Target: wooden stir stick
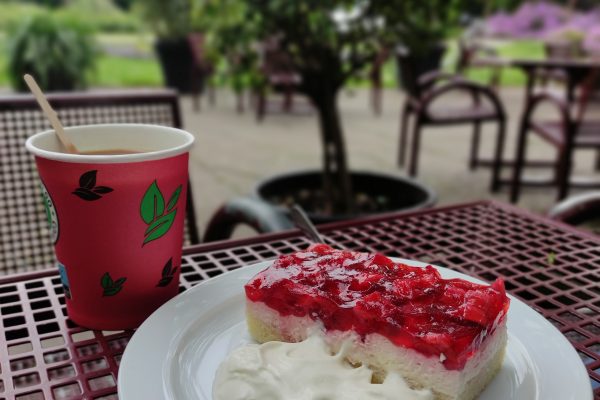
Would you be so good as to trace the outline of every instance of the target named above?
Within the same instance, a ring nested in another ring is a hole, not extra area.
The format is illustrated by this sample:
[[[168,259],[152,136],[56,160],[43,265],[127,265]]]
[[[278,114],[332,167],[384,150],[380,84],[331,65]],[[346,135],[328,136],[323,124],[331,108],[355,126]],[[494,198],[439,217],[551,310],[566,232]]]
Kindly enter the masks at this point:
[[[75,146],[64,132],[63,126],[59,119],[57,114],[50,105],[41,89],[35,80],[30,74],[24,75],[24,80],[35,97],[43,112],[50,122],[61,143],[68,153],[78,154],[79,152]]]

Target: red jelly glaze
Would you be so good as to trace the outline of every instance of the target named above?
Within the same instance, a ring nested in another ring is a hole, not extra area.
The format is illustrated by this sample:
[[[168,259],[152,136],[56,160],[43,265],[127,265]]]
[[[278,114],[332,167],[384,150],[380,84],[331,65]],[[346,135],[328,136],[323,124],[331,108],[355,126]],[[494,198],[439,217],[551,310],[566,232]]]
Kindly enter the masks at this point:
[[[434,267],[419,268],[393,262],[384,255],[335,250],[325,244],[318,244],[296,253],[282,256],[268,268],[255,276],[245,287],[247,298],[251,301],[264,303],[284,316],[308,317],[322,322],[326,330],[353,330],[363,337],[371,333],[379,333],[397,345],[413,349],[427,356],[439,357],[442,352],[445,357],[444,366],[451,370],[460,370],[505,317],[509,306],[503,282],[500,278],[491,285],[479,285],[460,279],[443,279]]]

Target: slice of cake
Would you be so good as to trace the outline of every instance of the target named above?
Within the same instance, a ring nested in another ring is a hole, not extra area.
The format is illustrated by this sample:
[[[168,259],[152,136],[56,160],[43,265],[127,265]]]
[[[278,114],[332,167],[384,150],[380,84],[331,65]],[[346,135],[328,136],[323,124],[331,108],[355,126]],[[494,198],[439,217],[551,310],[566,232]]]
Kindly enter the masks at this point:
[[[292,342],[303,341],[315,330],[322,331],[333,352],[337,352],[343,343],[351,348],[345,352],[350,362],[369,365],[375,372],[376,379],[383,379],[388,371],[398,371],[415,389],[428,388],[434,392],[436,400],[472,400],[480,393],[500,369],[507,340],[506,319],[509,303],[502,280],[498,280],[491,285],[479,285],[460,279],[443,279],[434,267],[419,268],[393,262],[384,255],[335,250],[326,245],[319,244],[293,254],[282,256],[268,268],[258,274],[245,285],[249,333],[260,343],[273,340]]]

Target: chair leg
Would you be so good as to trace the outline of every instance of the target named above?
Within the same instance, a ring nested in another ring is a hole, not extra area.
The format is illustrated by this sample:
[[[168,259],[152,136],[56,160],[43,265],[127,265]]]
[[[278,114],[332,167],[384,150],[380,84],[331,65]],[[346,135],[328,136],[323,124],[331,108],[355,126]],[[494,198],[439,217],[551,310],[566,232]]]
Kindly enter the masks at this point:
[[[235,98],[236,96],[236,109],[238,114],[240,114],[244,113],[244,93],[242,92],[237,92]]]
[[[502,76],[502,69],[501,67],[497,67],[493,69],[492,74],[490,81],[490,86],[495,93],[498,94],[498,89],[499,89]]]
[[[566,146],[560,150],[559,155],[559,161],[557,164],[557,175],[556,173],[558,190],[557,197],[557,201],[561,201],[567,196],[569,189],[569,180],[570,174],[572,167],[572,152]]]
[[[596,152],[595,165],[594,164],[595,171],[600,171],[600,150],[599,148]]]
[[[405,104],[402,112],[400,124],[399,140],[398,157],[398,166],[403,167],[405,162],[406,154],[407,141],[408,127],[410,115],[409,105]]]
[[[493,193],[497,192],[500,188],[500,180],[502,164],[502,160],[504,149],[506,129],[506,122],[504,118],[501,118],[498,123],[498,130],[493,163],[492,173],[491,190]]]
[[[266,110],[266,95],[264,91],[265,90],[259,90],[257,94],[257,102],[256,113],[257,121],[260,122],[264,119],[265,114]]]
[[[216,92],[214,84],[210,83],[208,87],[208,95],[209,101],[211,106],[215,106],[216,102]]]
[[[292,85],[287,85],[284,90],[284,94],[283,111],[287,112],[291,112],[293,107],[293,90],[291,86]]]
[[[382,92],[381,87],[379,84],[375,83],[371,90],[371,101],[372,107],[374,114],[378,116],[381,115],[382,109]]]
[[[521,122],[521,124],[518,135],[516,154],[511,187],[510,196],[510,202],[515,203],[518,201],[520,193],[521,177],[523,167],[524,163],[524,159],[526,147],[526,141],[527,137],[528,125],[526,121],[526,117],[525,116]]]
[[[471,142],[470,159],[469,166],[470,170],[475,170],[478,166],[478,156],[480,144],[481,128],[481,122],[477,120],[474,124],[474,128]]]
[[[418,161],[420,146],[420,141],[421,129],[422,121],[418,116],[416,119],[412,137],[412,146],[411,153],[409,171],[409,175],[414,178],[417,174],[418,165]]]

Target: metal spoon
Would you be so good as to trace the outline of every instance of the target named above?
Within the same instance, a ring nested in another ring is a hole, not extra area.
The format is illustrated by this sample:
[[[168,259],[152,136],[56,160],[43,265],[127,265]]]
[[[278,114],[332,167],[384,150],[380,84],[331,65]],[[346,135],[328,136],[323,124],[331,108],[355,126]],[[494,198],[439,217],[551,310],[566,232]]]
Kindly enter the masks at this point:
[[[294,204],[290,209],[290,215],[293,222],[312,242],[317,243],[325,243],[323,238],[318,231],[314,225],[310,220],[300,205]]]

